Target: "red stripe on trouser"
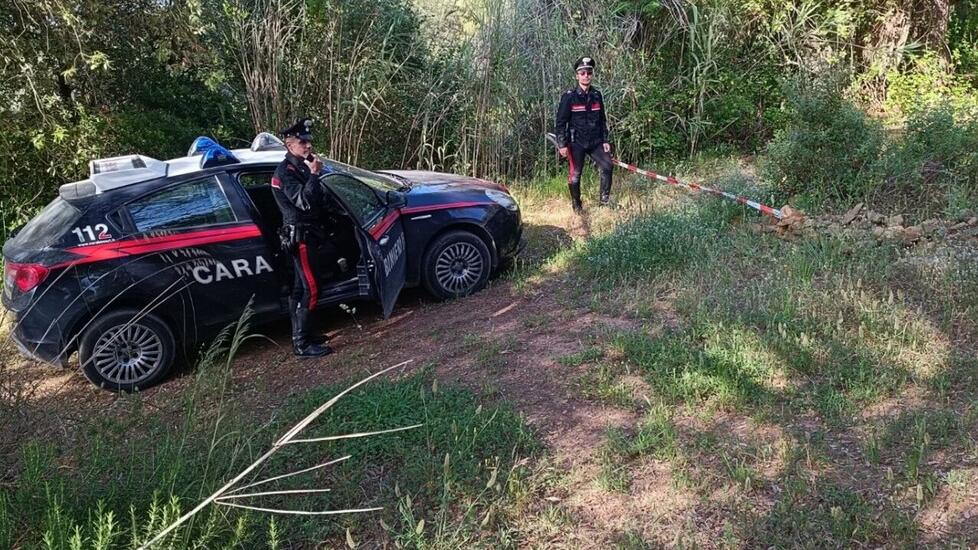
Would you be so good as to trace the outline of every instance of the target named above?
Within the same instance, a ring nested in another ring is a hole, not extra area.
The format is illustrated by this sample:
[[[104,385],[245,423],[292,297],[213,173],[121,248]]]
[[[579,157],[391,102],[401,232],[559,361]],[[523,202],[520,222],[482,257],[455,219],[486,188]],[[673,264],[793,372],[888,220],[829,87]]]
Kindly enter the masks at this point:
[[[569,162],[570,170],[569,168],[568,182],[569,184],[573,182],[573,180],[575,169],[575,165],[573,159],[573,153],[572,149],[568,148],[568,153],[567,157]]]
[[[300,243],[299,248],[300,258],[303,274],[307,284],[307,288],[309,289],[310,297],[308,308],[311,311],[315,309],[318,298],[318,288],[309,263],[307,247],[305,243]]]

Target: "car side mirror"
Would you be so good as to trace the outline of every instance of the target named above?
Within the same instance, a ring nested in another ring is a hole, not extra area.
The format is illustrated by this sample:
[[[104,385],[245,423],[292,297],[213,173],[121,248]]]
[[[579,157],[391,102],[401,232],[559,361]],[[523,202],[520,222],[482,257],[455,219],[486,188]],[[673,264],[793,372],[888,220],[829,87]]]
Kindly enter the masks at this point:
[[[406,200],[403,194],[395,191],[386,191],[386,203],[389,208],[400,208],[406,205]]]

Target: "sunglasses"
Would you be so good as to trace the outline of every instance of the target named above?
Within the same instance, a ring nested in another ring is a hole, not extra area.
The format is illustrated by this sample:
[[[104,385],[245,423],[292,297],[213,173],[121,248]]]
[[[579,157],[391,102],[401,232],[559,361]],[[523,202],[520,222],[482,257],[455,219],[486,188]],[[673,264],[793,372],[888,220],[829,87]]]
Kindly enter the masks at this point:
[[[582,76],[586,75],[590,75],[594,72],[590,69],[582,69],[577,71],[577,74]]]

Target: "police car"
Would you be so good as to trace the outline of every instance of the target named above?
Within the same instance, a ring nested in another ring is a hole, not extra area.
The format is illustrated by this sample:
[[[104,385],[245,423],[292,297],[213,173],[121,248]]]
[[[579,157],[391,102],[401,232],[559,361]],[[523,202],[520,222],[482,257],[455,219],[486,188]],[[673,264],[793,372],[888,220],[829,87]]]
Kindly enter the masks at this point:
[[[76,350],[85,375],[101,388],[128,391],[144,388],[160,380],[190,345],[212,336],[239,317],[250,299],[257,321],[285,317],[292,267],[279,248],[277,232],[282,220],[270,189],[271,174],[286,152],[282,141],[262,132],[247,149],[228,150],[209,138],[197,138],[185,157],[164,161],[137,155],[91,161],[89,179],[61,186],[58,197],[3,245],[4,275],[3,304],[16,315],[12,337],[23,355],[64,366]],[[329,203],[323,222],[336,253],[323,265],[317,304],[322,306],[360,299],[379,301],[384,317],[389,316],[402,286],[421,285],[439,299],[463,297],[484,288],[492,272],[517,254],[523,244],[520,208],[504,186],[480,179],[425,171],[369,171],[327,160],[320,179]]]

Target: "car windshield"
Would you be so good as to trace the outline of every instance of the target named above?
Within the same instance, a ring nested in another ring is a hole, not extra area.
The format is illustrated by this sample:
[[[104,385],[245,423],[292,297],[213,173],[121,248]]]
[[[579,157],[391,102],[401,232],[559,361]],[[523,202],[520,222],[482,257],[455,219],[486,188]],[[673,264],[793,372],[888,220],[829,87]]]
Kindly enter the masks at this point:
[[[362,181],[366,184],[382,193],[389,191],[401,191],[408,187],[390,176],[377,173],[335,161],[331,160],[326,162],[326,171],[344,172]]]

